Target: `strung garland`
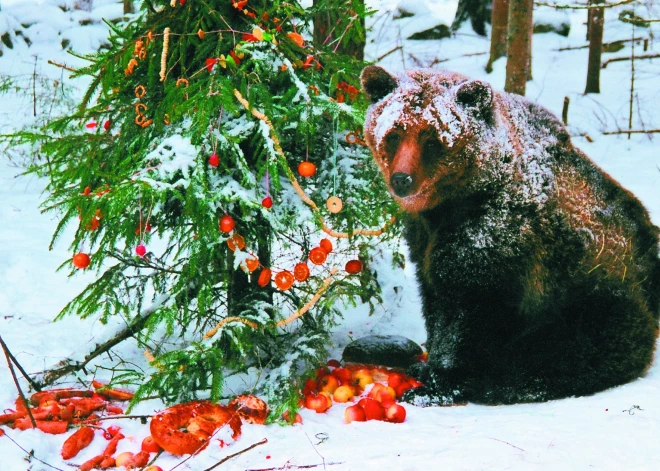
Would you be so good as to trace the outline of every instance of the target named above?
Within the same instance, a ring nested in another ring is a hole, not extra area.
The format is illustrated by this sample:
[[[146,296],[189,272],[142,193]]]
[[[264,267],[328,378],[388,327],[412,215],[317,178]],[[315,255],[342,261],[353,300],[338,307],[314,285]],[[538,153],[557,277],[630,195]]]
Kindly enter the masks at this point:
[[[320,228],[327,234],[336,238],[350,238],[356,235],[372,236],[376,237],[381,235],[397,220],[393,216],[390,221],[384,224],[382,228],[378,229],[355,229],[351,233],[334,231],[334,230],[325,225],[323,218],[317,205],[311,200],[300,186],[295,176],[286,162],[286,157],[278,139],[274,128],[271,122],[267,116],[255,109],[250,107],[249,103],[236,88],[234,90],[234,95],[244,108],[250,112],[257,118],[265,122],[270,130],[274,148],[282,160],[284,169],[294,189],[303,201],[306,204],[313,210],[322,227]]]
[[[301,317],[309,311],[320,299],[325,291],[331,286],[334,277],[338,271],[336,268],[332,268],[329,276],[325,278],[323,283],[311,299],[302,307],[285,319],[279,321],[274,325],[277,327],[283,327],[293,322]],[[258,326],[255,322],[239,317],[228,317],[219,322],[216,326],[205,334],[203,338],[208,339],[214,336],[222,326],[232,322],[239,322],[249,326],[256,330]]]

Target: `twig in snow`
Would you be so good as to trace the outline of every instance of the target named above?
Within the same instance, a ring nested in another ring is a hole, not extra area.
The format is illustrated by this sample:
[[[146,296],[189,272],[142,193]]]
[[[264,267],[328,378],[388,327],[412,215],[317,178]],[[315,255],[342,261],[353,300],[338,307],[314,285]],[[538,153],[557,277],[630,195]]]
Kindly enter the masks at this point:
[[[609,63],[615,62],[633,60],[652,59],[656,58],[660,58],[660,54],[647,54],[645,55],[632,56],[622,57],[618,57],[610,59],[602,63],[601,68],[605,69]]]
[[[285,465],[277,467],[261,468],[254,468],[244,470],[246,471],[273,471],[291,469],[309,469],[321,466],[331,466],[343,464],[345,462],[338,462],[322,463],[306,465],[292,465],[287,462]]]
[[[32,424],[32,427],[36,429],[37,425],[31,411],[30,404],[26,398],[20,386],[14,369],[12,360],[10,358],[7,347],[4,341],[0,335],[0,344],[4,352],[9,369],[20,398],[24,404],[28,415]]]
[[[386,57],[395,52],[403,48],[401,47],[403,46],[399,45],[384,54],[378,57],[375,62],[379,62]]]
[[[652,129],[650,130],[627,130],[609,131],[601,133],[604,135],[609,135],[630,134],[649,134],[660,133],[660,129]]]
[[[500,442],[501,442],[519,450],[520,450],[523,452],[525,452],[525,450],[506,441],[501,440],[496,438],[488,437],[486,438]]]
[[[9,357],[14,364],[19,370],[26,380],[30,383],[31,387],[37,391],[42,391],[38,384],[34,382],[25,370],[20,364],[4,342],[0,336],[0,342],[4,351]]]
[[[214,469],[230,459],[237,456],[242,454],[256,447],[267,443],[268,441],[266,437],[260,441],[255,443],[244,449],[236,453],[227,456],[214,465],[205,469],[204,471],[210,471]]]
[[[311,445],[314,450],[319,456],[322,460],[322,464],[325,471],[326,467],[325,458],[320,454],[315,446],[312,442],[309,436],[305,433],[306,436]]]
[[[29,451],[24,448],[7,434],[3,435],[11,441],[19,448],[29,456],[49,467],[58,471],[63,471],[63,470],[54,466],[49,464],[35,456],[34,452],[33,451]]]

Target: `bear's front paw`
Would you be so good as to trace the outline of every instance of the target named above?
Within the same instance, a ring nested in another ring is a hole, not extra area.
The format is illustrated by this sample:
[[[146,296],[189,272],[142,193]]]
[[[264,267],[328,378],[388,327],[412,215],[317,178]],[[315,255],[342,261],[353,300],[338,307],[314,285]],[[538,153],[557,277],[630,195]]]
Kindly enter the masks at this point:
[[[466,403],[459,389],[441,391],[427,386],[421,386],[416,388],[407,390],[403,395],[401,399],[403,401],[419,407],[446,406],[462,405]]]
[[[426,363],[419,363],[412,366],[407,370],[407,374],[421,382],[423,385],[405,392],[402,398],[403,401],[420,407],[437,406],[449,406],[463,404],[466,402],[460,387],[451,378],[451,374],[436,371]]]

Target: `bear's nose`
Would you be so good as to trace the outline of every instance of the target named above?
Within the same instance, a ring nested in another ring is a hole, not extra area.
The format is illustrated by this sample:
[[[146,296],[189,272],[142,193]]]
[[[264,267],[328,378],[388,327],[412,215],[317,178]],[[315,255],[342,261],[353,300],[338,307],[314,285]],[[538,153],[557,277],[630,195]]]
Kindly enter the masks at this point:
[[[390,180],[391,186],[397,196],[402,197],[406,196],[411,188],[413,183],[413,179],[411,175],[405,173],[397,172],[392,175]]]

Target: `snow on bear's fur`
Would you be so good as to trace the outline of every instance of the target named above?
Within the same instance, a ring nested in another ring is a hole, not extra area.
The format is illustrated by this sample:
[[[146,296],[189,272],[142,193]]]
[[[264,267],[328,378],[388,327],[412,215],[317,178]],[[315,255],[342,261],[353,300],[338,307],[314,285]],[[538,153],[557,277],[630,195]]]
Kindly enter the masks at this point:
[[[369,66],[362,72],[363,87],[371,102],[365,125],[365,137],[396,201],[408,212],[405,232],[419,280],[428,337],[429,363],[414,372],[426,385],[411,392],[407,399],[422,404],[444,404],[465,400],[489,403],[526,402],[593,393],[641,376],[652,360],[660,305],[660,261],[658,257],[658,232],[641,203],[574,147],[565,128],[549,111],[519,96],[494,91],[489,84],[446,71],[413,70],[396,77],[379,67]]]

